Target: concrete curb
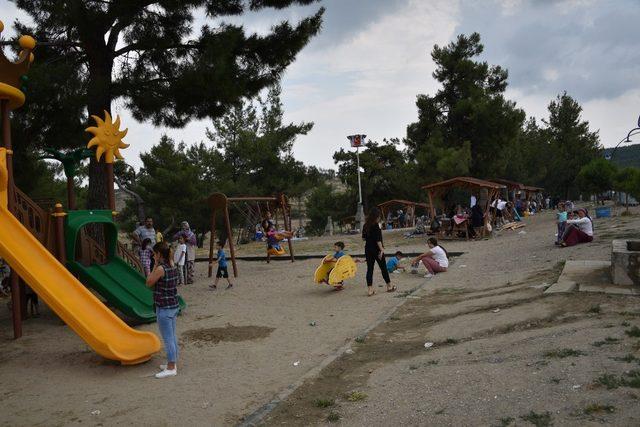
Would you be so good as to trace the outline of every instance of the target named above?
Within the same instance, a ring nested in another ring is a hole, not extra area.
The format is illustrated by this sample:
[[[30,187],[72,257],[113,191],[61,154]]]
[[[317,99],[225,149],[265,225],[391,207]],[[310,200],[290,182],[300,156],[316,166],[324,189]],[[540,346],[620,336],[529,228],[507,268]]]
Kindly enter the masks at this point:
[[[305,374],[297,381],[287,387],[275,395],[273,399],[245,417],[238,427],[255,427],[283,401],[287,398],[308,380],[317,377],[323,369],[340,357],[354,344],[357,337],[366,335],[378,326],[387,320],[409,299],[407,297],[421,290],[429,281],[425,281],[411,290],[408,294],[402,298],[384,314],[380,316],[377,320],[363,330],[353,338],[329,355],[318,365],[314,367]]]

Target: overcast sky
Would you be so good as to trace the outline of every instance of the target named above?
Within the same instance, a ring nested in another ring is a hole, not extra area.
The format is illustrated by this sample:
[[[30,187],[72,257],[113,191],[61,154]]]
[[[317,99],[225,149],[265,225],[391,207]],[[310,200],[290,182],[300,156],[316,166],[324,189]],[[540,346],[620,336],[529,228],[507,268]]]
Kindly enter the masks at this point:
[[[485,49],[482,59],[509,69],[509,87],[506,94],[530,115],[540,118],[547,116],[546,106],[557,94],[566,91],[583,105],[583,117],[590,122],[592,130],[599,129],[602,143],[606,146],[615,145],[635,125],[640,114],[640,49],[637,29],[640,24],[640,0],[457,0],[323,0],[320,4],[326,7],[323,30],[300,54],[283,78],[283,100],[288,121],[312,121],[316,124],[310,134],[299,139],[294,148],[295,157],[307,163],[325,167],[334,167],[332,152],[347,145],[346,134],[363,133],[376,140],[405,136],[406,125],[416,120],[415,96],[420,93],[434,94],[439,88],[431,75],[435,67],[430,54],[434,44],[446,44],[461,33],[480,32]],[[140,166],[139,153],[157,142],[162,132],[190,144],[205,140],[204,131],[209,122],[194,122],[183,129],[165,129],[135,122],[119,101],[112,110],[121,115],[129,131],[126,141],[132,146],[124,152],[127,162]],[[246,30],[264,33],[274,24],[284,19],[296,21],[315,12],[317,5],[251,14],[232,21],[245,25]],[[2,1],[0,5],[0,18],[7,24],[25,16],[12,5]],[[199,16],[197,22],[205,22],[205,16]]]

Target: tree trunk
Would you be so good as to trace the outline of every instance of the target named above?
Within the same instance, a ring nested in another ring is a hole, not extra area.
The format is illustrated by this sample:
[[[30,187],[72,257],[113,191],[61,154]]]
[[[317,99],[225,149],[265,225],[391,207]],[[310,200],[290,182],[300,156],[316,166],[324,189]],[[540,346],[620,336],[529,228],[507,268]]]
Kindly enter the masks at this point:
[[[104,111],[111,113],[111,104],[112,100],[111,85],[113,62],[108,55],[103,52],[104,54],[88,55],[90,59],[89,70],[90,76],[87,89],[88,101],[88,116],[89,125],[92,126],[94,121],[90,116],[94,115],[104,118]],[[87,200],[87,209],[103,209],[108,208],[107,183],[107,178],[104,163],[104,156],[101,162],[98,162],[95,157],[91,157],[89,167],[89,184]]]

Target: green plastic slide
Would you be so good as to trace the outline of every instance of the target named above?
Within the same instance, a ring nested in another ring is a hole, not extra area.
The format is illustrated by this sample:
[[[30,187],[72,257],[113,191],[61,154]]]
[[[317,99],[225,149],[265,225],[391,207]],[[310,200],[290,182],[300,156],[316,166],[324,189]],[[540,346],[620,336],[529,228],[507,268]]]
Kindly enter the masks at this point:
[[[70,211],[66,219],[65,235],[67,258],[67,266],[70,271],[78,275],[82,283],[98,292],[108,303],[126,315],[143,322],[152,322],[156,320],[153,304],[153,291],[146,286],[144,277],[136,270],[130,266],[123,260],[115,255],[115,247],[117,235],[117,231],[111,216],[111,211],[97,211]],[[105,224],[105,233],[107,241],[107,257],[109,261],[105,264],[95,264],[86,266],[75,260],[77,238],[82,227],[94,223],[100,223]],[[185,307],[184,301],[180,299],[181,310]]]

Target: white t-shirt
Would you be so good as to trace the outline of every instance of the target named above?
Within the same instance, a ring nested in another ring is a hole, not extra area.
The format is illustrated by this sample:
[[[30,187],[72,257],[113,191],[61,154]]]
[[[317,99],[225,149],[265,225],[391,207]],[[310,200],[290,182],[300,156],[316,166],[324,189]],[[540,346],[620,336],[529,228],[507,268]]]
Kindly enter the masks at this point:
[[[497,209],[501,211],[505,209],[507,202],[500,199],[499,200],[497,204]]]
[[[472,195],[470,199],[470,208],[471,208],[475,206],[477,202],[477,200],[476,196]]]
[[[185,263],[187,255],[186,250],[187,252],[186,244],[178,244],[174,253],[174,263],[179,266],[183,266]],[[181,257],[181,256],[182,254],[185,254]]]
[[[436,246],[430,249],[430,250],[432,254],[432,258],[441,266],[439,267],[448,268],[449,263],[447,256],[444,250],[439,246]]]
[[[566,223],[569,224],[573,224],[577,226],[580,230],[589,236],[593,236],[593,226],[591,220],[587,217],[577,219],[573,220],[567,220]]]

